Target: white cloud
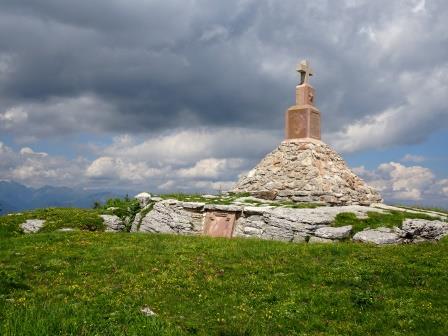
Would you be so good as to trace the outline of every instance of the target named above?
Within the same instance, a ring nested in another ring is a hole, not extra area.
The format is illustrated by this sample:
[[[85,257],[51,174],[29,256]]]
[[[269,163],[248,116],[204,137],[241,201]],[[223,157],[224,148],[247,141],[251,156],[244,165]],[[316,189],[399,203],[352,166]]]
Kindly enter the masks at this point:
[[[2,129],[6,130],[11,129],[25,122],[28,118],[28,113],[21,107],[13,107],[2,113],[0,113],[0,129]]]
[[[370,184],[379,190],[386,201],[405,201],[424,202],[429,203],[433,202],[439,205],[448,195],[448,183],[446,179],[438,181],[435,177],[434,173],[428,168],[421,166],[407,166],[394,162],[380,164],[376,169],[370,171],[361,166],[352,169]]]
[[[202,128],[198,129],[188,129],[172,130],[167,133],[150,137],[138,143],[135,138],[128,135],[116,138],[113,144],[99,151],[106,156],[117,156],[131,160],[136,160],[166,164],[190,164],[199,160],[212,157],[217,158],[241,157],[250,158],[258,158],[270,151],[281,141],[281,136],[276,133],[268,131],[239,128]]]
[[[41,137],[46,137],[50,135],[66,135],[72,133],[100,131],[108,118],[111,118],[114,107],[93,94],[84,94],[76,97],[52,98],[46,101],[29,103],[24,103],[12,106],[3,113],[0,113],[0,129],[11,131],[20,142],[32,142]]]
[[[44,157],[48,156],[48,154],[44,152],[35,152],[34,150],[29,147],[23,147],[20,151],[20,155],[24,156],[33,157]]]
[[[115,138],[113,143],[105,148],[95,147],[96,153],[99,157],[86,169],[86,176],[94,182],[101,180],[105,183],[122,183],[126,182],[153,190],[170,191],[182,190],[187,191],[201,191],[220,190],[236,182],[240,173],[252,167],[260,158],[273,149],[281,141],[269,132],[248,130],[239,128],[225,128],[223,129],[198,129],[178,130],[141,140],[126,134]]]
[[[426,8],[426,0],[419,0],[416,5],[412,8],[412,12],[414,13],[425,12]]]
[[[425,161],[425,157],[423,156],[418,155],[406,154],[401,159],[401,161],[406,162],[412,162],[419,163]]]
[[[57,156],[52,156],[44,152],[35,152],[31,147],[24,147],[18,152],[13,151],[11,148],[0,142],[0,179],[13,180],[30,186],[39,187],[45,185],[70,186],[76,186],[81,185],[85,182],[84,171],[87,163],[85,159],[80,157],[72,160]]]
[[[218,25],[214,25],[208,29],[203,32],[199,39],[201,41],[205,42],[209,42],[215,40],[223,40],[227,38],[228,36],[228,31],[225,27]]]
[[[437,127],[443,127],[448,125],[448,109],[446,105],[446,92],[448,92],[448,63],[442,67],[434,69],[430,73],[424,72],[404,73],[397,79],[397,84],[402,87],[404,95],[403,103],[399,106],[391,107],[379,113],[356,120],[340,131],[328,134],[329,142],[342,152],[351,152],[373,148],[382,148],[395,144],[401,144],[418,143],[426,137],[430,130],[434,130],[434,121],[437,121]],[[430,116],[423,111],[431,111]],[[415,88],[418,82],[418,89]]]
[[[448,179],[443,179],[437,182],[437,187],[440,188],[444,196],[448,197]]]
[[[210,158],[197,161],[193,167],[187,168],[179,169],[178,174],[180,177],[191,178],[195,178],[199,177],[206,178],[216,178],[223,173],[227,171],[234,171],[240,168],[244,161],[241,159],[219,159]]]
[[[95,179],[100,179],[115,180],[115,183],[123,183],[123,181],[139,182],[146,179],[156,176],[161,175],[161,171],[162,170],[150,167],[144,162],[127,162],[120,158],[104,157],[100,157],[93,161],[86,169],[86,176]],[[169,170],[168,166],[165,170]]]

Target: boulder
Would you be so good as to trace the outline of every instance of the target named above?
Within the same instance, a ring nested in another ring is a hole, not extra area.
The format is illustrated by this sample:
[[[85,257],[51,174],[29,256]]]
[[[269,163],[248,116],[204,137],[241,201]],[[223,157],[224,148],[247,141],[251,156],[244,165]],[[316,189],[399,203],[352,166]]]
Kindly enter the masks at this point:
[[[406,219],[403,223],[401,228],[400,235],[403,238],[413,240],[425,239],[426,240],[438,240],[443,237],[448,235],[448,223],[436,220],[434,221],[422,219]]]
[[[313,234],[317,237],[328,239],[343,239],[349,237],[350,234],[352,230],[352,225],[347,225],[349,226],[336,227],[332,227],[328,226],[319,228]]]
[[[151,200],[151,196],[150,194],[146,192],[143,192],[133,197],[139,201],[140,205],[142,208],[146,206]]]
[[[400,236],[392,229],[382,227],[375,229],[367,229],[363,231],[356,233],[353,237],[353,241],[368,243],[373,243],[378,245],[387,244],[396,244],[401,242]]]
[[[142,217],[142,213],[140,212],[138,213],[137,213],[131,226],[130,232],[136,232],[138,231],[138,227],[141,221]]]
[[[145,217],[141,219],[141,223],[138,231],[146,232],[167,233],[192,234],[198,234],[202,232],[203,226],[203,215],[201,211],[202,207],[195,203],[189,208],[185,208],[185,202],[182,202],[174,200],[166,200],[155,203],[153,208]]]
[[[118,216],[114,215],[100,215],[106,227],[105,231],[108,232],[117,232],[124,231],[125,227],[124,223],[123,222]]]
[[[21,224],[20,226],[22,229],[24,233],[35,233],[39,231],[44,225],[45,224],[45,220],[33,219],[29,219],[25,221],[27,222]]]

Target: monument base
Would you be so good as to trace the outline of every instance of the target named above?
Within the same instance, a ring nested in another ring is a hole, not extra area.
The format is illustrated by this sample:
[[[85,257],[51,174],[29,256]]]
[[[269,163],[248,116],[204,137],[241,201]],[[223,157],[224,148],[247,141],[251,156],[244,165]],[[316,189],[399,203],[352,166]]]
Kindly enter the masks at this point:
[[[269,198],[291,200],[297,202],[320,202],[331,205],[345,205],[354,204],[367,205],[382,202],[380,194],[351,171],[339,154],[322,141],[309,138],[284,140],[278,148],[269,154],[252,170],[238,182],[232,192],[248,192],[254,195],[269,195]]]
[[[285,139],[311,138],[321,140],[320,127],[320,113],[318,109],[313,106],[309,105],[305,105],[297,106],[298,105],[290,107],[286,112],[285,133]]]

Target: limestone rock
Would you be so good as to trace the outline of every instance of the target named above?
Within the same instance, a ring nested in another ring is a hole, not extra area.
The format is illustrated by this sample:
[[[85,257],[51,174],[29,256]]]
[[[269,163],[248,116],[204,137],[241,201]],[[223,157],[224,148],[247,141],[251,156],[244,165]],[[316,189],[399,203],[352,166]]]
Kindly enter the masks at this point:
[[[138,231],[149,232],[169,233],[190,234],[201,233],[203,228],[203,215],[200,210],[194,208],[198,206],[198,205],[193,206],[193,209],[184,207],[185,203],[174,200],[166,200],[155,203],[154,208],[143,218],[142,218],[140,227]]]
[[[108,232],[119,232],[124,230],[125,226],[121,219],[118,216],[114,215],[100,215],[106,227],[105,231]]]
[[[330,239],[343,239],[349,237],[350,234],[353,226],[349,225],[348,226],[338,227],[323,227],[319,228],[315,231],[314,235],[321,238]]]
[[[448,223],[440,221],[433,221],[422,219],[406,219],[403,223],[401,228],[400,235],[403,238],[414,240],[424,239],[425,240],[438,240],[443,237],[448,235]]]
[[[157,314],[147,306],[145,306],[140,309],[140,310],[143,315],[151,317],[149,316],[156,316]]]
[[[131,226],[130,232],[137,232],[138,230],[138,225],[140,224],[142,217],[142,215],[140,211],[139,213],[137,213]]]
[[[361,218],[371,211],[382,212],[386,210],[377,208],[358,205],[338,206],[327,206],[315,208],[294,208],[267,206],[224,205],[206,204],[199,202],[184,202],[170,199],[155,203],[153,209],[142,218],[144,211],[137,215],[132,226],[132,231],[203,235],[204,219],[207,213],[214,212],[232,213],[236,215],[233,237],[255,238],[300,243],[308,242],[312,243],[319,242],[326,243],[337,242],[350,236],[352,226],[336,227],[330,226],[339,213],[350,212]],[[415,242],[438,239],[448,234],[448,223],[438,221],[416,220],[406,220],[402,229],[394,228],[386,228],[368,229],[354,235],[353,240],[363,242],[379,244],[389,244],[407,242]],[[141,220],[141,226],[137,226]]]
[[[269,154],[251,171],[238,182],[232,192],[248,192],[259,197],[260,193],[270,193],[270,195],[276,195],[275,199],[288,199],[298,202],[322,202],[332,205],[340,205],[355,204],[368,205],[372,203],[382,202],[381,196],[350,170],[339,154],[321,141],[307,138],[283,141],[279,147]]]
[[[33,219],[29,219],[25,221],[27,222],[21,224],[21,227],[24,233],[35,233],[39,231],[44,225],[45,224],[45,220]]]
[[[146,206],[151,200],[151,196],[150,194],[146,192],[143,192],[133,197],[139,201],[140,205],[142,208]]]
[[[236,212],[238,212],[242,211],[242,207],[237,205],[232,204],[228,205],[224,204],[205,204],[204,208],[205,210],[216,211]]]
[[[375,229],[367,229],[363,231],[356,233],[353,237],[353,241],[356,241],[368,243],[373,243],[378,245],[387,244],[396,244],[401,242],[399,235],[392,229],[382,227]]]

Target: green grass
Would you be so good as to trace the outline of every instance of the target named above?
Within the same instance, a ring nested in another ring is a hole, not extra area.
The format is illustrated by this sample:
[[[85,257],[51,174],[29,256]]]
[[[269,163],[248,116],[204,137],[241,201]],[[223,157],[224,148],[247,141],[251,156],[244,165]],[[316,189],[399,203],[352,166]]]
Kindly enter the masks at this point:
[[[380,227],[386,227],[391,228],[395,226],[400,228],[404,219],[411,218],[416,218],[433,220],[440,219],[430,215],[413,213],[401,211],[391,211],[386,213],[372,212],[367,212],[368,218],[362,219],[358,219],[354,213],[347,212],[345,213],[339,213],[336,217],[332,225],[336,227],[351,225],[353,226],[352,232],[355,233],[363,230],[367,228],[371,228],[372,229]]]
[[[216,239],[201,237],[75,231],[0,237],[0,335],[300,335],[446,335],[448,331],[448,243],[446,239],[436,244],[427,243],[412,245],[377,247],[353,243],[308,245],[245,239]],[[157,313],[157,317],[144,317],[139,310],[145,305]]]
[[[247,193],[238,193],[226,195],[216,195],[216,197],[212,198],[205,197],[200,194],[192,194],[176,193],[174,194],[165,194],[160,196],[161,198],[166,199],[174,199],[179,201],[192,202],[200,202],[208,204],[220,204],[229,205],[238,198],[248,196]]]
[[[207,198],[202,195],[198,194],[189,194],[178,193],[174,194],[169,194],[161,195],[161,198],[166,199],[174,199],[179,201],[192,202],[201,202],[207,204],[217,204],[230,205],[235,201],[240,198],[249,197],[251,193],[230,193],[227,195],[218,195],[214,198]],[[307,202],[296,202],[284,200],[285,201],[271,201],[263,202],[253,199],[247,199],[243,202],[249,204],[253,206],[279,206],[289,208],[315,208],[323,205],[322,204]]]
[[[38,219],[47,220],[42,231],[47,232],[53,231],[62,228],[69,228],[92,231],[103,231],[104,227],[103,220],[99,217],[100,211],[91,209],[65,208],[44,208],[42,209],[37,209],[7,216],[0,217],[0,237],[5,236],[17,235],[21,233],[20,224],[25,222],[28,219]]]

